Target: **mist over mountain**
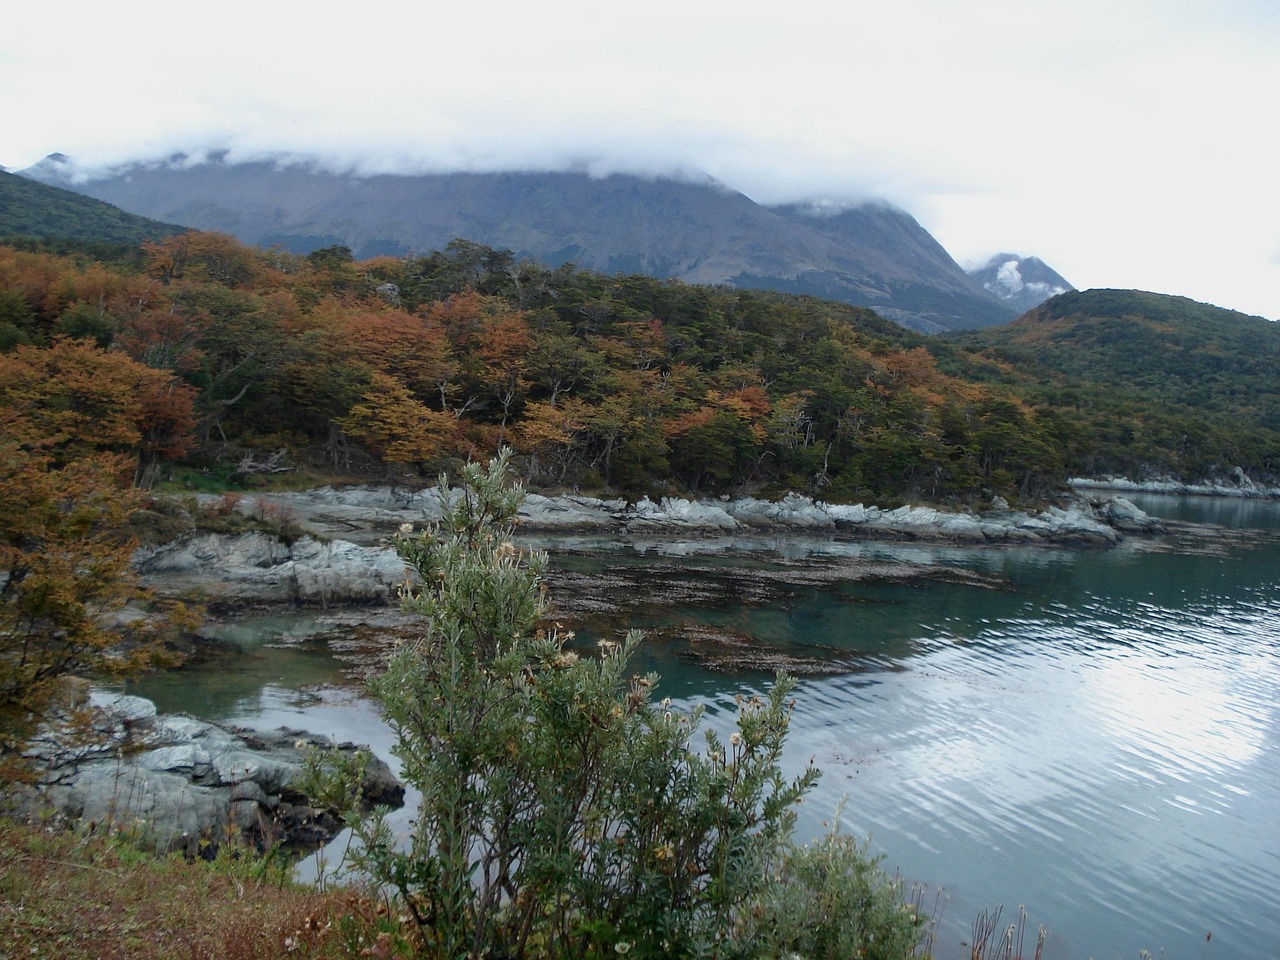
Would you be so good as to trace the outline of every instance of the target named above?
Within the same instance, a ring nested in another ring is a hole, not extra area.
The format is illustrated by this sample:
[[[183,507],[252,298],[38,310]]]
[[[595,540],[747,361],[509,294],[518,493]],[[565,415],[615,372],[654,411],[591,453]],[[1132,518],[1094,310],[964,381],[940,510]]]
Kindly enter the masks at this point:
[[[80,182],[69,159],[54,154],[21,174],[101,199],[131,212],[200,229],[228,233],[249,244],[283,246],[300,254],[331,245],[346,245],[359,257],[430,252],[460,237],[555,266],[567,262],[605,273],[637,273],[701,284],[718,284],[812,295],[869,307],[907,327],[928,333],[1008,323],[1017,313],[975,282],[908,213],[883,203],[763,206],[709,177],[678,179],[534,172],[359,176],[298,162],[228,164],[217,158],[193,163],[182,157],[155,164],[136,164]]]
[[[1037,257],[1024,257],[1009,253],[1001,253],[992,257],[985,265],[968,270],[969,276],[1000,301],[1020,314],[1032,309],[1054,296],[1074,290],[1073,286]]]

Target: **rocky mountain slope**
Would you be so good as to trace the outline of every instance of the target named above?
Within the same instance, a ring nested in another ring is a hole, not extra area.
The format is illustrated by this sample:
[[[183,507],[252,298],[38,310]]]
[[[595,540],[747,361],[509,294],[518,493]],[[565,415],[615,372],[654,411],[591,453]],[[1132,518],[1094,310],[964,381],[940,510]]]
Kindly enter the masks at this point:
[[[1037,257],[1024,257],[1009,253],[1001,253],[993,256],[985,265],[968,270],[970,277],[1001,302],[1021,314],[1036,307],[1053,297],[1076,289],[1055,271]]]
[[[460,173],[407,176],[336,173],[308,164],[201,162],[138,164],[83,182],[72,179],[73,163],[55,154],[22,175],[83,193],[139,214],[229,234],[254,245],[280,244],[298,253],[343,244],[359,257],[431,252],[460,237],[553,265],[570,262],[606,273],[639,273],[691,282],[809,294],[873,308],[905,326],[928,333],[1008,323],[1016,314],[975,282],[908,213],[882,203],[766,207],[708,177],[677,180],[618,175],[596,179],[584,173]]]

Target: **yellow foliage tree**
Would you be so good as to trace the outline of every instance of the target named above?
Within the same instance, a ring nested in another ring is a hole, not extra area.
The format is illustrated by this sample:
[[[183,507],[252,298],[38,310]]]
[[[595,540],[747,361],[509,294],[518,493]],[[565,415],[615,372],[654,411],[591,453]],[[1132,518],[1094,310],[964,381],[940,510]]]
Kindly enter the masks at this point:
[[[369,388],[364,394],[361,402],[352,407],[349,415],[337,421],[342,430],[365,445],[373,452],[389,463],[414,464],[431,462],[451,451],[458,422],[452,415],[431,410],[416,399],[404,385],[394,378],[378,372],[372,372]]]

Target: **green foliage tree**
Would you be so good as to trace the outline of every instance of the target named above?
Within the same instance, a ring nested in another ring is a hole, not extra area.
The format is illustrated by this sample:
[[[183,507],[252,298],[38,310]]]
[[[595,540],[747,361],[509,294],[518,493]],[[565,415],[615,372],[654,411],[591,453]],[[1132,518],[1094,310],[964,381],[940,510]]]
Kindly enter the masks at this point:
[[[419,927],[422,956],[453,959],[463,957],[763,957],[803,948],[810,957],[908,957],[921,935],[921,921],[858,846],[835,838],[806,849],[793,843],[794,808],[820,776],[812,766],[791,780],[782,774],[781,761],[795,682],[781,675],[769,694],[742,699],[735,731],[726,739],[707,731],[703,749],[693,745],[700,714],[653,701],[657,677],[633,675],[629,665],[640,637],[601,643],[598,657],[570,650],[571,633],[543,627],[545,554],[521,551],[510,541],[522,490],[508,481],[509,457],[505,452],[486,468],[467,465],[434,530],[400,538],[398,547],[419,578],[406,588],[405,606],[424,617],[424,637],[401,648],[371,685],[395,733],[404,776],[422,795],[407,849],[398,846],[384,819],[353,820],[364,841],[363,863],[377,881],[395,890]]]

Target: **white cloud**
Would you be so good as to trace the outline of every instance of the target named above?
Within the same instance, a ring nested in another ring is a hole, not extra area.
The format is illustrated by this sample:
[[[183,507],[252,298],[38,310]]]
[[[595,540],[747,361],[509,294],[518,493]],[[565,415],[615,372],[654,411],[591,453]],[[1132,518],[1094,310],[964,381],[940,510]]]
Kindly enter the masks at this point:
[[[8,12],[0,49],[1,164],[24,167],[55,149],[98,165],[227,146],[238,159],[293,151],[372,171],[547,169],[664,173],[701,170],[762,202],[881,197],[914,213],[958,259],[1014,248],[1038,255],[1078,286],[1130,286],[1164,290],[1276,317],[1280,307],[1274,224],[1280,220],[1280,188],[1272,171],[1270,92],[1280,88],[1280,8],[1268,0],[1227,0],[1211,5],[1185,0],[1079,0],[1012,7],[992,0],[830,4],[807,1],[757,10],[722,0],[624,5],[568,0],[537,4],[497,0],[479,7],[376,0],[334,15],[301,3],[228,0],[215,8],[136,0],[112,4],[67,0],[55,6],[26,3]]]
[[[1019,270],[1018,261],[1010,260],[1002,264],[997,271],[995,284],[1008,295],[1012,295],[1022,291],[1024,284]]]

